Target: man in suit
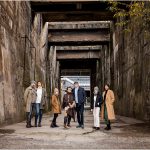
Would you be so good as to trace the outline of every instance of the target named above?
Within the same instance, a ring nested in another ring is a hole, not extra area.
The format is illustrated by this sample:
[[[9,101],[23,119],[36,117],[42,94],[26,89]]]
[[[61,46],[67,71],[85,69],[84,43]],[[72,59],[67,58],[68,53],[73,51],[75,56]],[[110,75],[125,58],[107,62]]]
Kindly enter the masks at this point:
[[[80,87],[78,82],[75,82],[74,84],[73,95],[76,103],[76,107],[77,115],[78,124],[77,128],[81,128],[84,129],[84,105],[86,98],[86,96],[84,88],[82,88]]]

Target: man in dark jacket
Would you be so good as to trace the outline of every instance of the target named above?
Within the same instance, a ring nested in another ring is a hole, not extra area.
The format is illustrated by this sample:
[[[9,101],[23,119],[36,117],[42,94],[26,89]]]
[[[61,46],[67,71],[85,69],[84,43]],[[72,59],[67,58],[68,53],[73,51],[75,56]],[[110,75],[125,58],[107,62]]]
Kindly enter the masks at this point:
[[[75,82],[74,85],[75,88],[73,90],[73,94],[76,104],[77,118],[79,126],[78,124],[77,128],[81,128],[84,129],[84,105],[86,98],[85,90],[84,89],[80,87],[78,82]]]

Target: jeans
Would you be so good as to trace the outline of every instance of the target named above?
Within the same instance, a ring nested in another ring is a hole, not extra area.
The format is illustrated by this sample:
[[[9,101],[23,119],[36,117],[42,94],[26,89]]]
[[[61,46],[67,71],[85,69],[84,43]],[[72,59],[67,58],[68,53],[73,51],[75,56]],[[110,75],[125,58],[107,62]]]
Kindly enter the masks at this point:
[[[84,103],[80,104],[80,106],[77,102],[76,104],[77,118],[79,125],[84,125]]]
[[[42,114],[43,116],[42,109],[40,109],[41,104],[40,103],[36,103],[35,106],[36,106],[36,110],[35,121],[36,126],[38,121],[39,125],[40,124],[42,120]]]
[[[36,112],[36,104],[35,103],[31,103],[30,112],[31,119],[32,117],[33,112],[35,116]]]

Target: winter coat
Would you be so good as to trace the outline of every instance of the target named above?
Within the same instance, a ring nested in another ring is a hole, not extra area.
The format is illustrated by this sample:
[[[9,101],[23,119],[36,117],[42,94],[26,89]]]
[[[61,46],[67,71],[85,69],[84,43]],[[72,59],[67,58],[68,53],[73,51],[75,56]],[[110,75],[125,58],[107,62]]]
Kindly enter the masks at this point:
[[[30,112],[31,107],[31,103],[35,103],[36,102],[37,94],[35,88],[34,90],[31,86],[29,87],[25,90],[24,96],[24,100],[25,110],[26,112]]]
[[[91,109],[94,109],[94,107],[102,107],[101,106],[103,102],[103,99],[101,95],[99,93],[96,98],[95,106],[94,105],[94,95],[91,101]]]
[[[47,94],[46,89],[42,88],[42,95],[41,102],[40,109],[44,109],[44,108],[47,104]]]
[[[84,88],[80,87],[79,86],[78,93],[78,105],[80,105],[84,103],[85,103],[86,99],[86,94]],[[73,90],[73,95],[75,101],[75,87]]]
[[[109,121],[110,120],[114,120],[115,118],[114,107],[113,106],[115,99],[114,94],[112,90],[108,90],[106,96],[105,102],[102,104],[101,111],[101,119],[104,119],[104,106],[106,103],[107,112]],[[105,92],[103,92],[103,100],[104,98]]]
[[[51,102],[53,114],[54,113],[60,114],[61,112],[61,107],[59,99],[59,97],[55,95],[52,95],[52,101]]]

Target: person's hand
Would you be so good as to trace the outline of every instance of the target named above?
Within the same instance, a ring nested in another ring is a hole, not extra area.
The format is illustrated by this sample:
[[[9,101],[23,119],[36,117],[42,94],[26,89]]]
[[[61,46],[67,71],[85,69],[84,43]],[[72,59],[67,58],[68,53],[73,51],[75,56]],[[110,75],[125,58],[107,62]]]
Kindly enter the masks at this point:
[[[91,109],[91,112],[93,112],[93,109]]]

